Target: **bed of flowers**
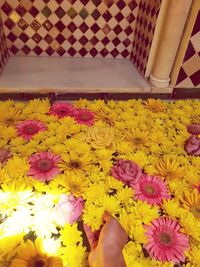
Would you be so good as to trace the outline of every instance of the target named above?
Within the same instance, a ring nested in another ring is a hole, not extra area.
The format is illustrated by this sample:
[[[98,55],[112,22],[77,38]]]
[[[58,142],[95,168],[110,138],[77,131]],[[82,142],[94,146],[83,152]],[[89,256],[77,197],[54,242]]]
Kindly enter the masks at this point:
[[[81,99],[73,103],[61,102],[51,104],[48,100],[35,100],[27,102],[0,101],[0,267],[23,267],[27,266],[38,267],[87,267],[88,250],[82,224],[88,225],[94,232],[99,230],[103,223],[102,219],[104,212],[108,212],[117,219],[128,233],[129,239],[123,252],[128,267],[170,267],[175,266],[200,267],[200,102],[196,100],[169,102],[151,99],[146,101],[134,100],[114,102],[92,101]]]

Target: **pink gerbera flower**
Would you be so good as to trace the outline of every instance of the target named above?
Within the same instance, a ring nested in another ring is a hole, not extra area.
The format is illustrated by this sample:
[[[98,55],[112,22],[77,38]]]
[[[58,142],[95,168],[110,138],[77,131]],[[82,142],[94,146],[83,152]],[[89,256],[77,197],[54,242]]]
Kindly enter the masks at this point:
[[[147,243],[145,247],[150,255],[152,257],[162,262],[167,261],[172,261],[175,263],[185,262],[185,257],[184,253],[189,247],[189,238],[184,234],[180,230],[180,226],[177,221],[166,217],[161,217],[154,220],[150,226],[145,226],[146,230],[146,235],[148,239]]]
[[[56,155],[51,152],[41,152],[31,156],[29,160],[30,165],[30,169],[28,173],[29,176],[34,176],[32,177],[43,182],[53,180],[51,179],[60,173],[60,172],[57,166],[57,164],[60,160],[61,159],[59,155]]]
[[[80,124],[86,124],[84,125],[92,126],[94,123],[94,113],[86,109],[79,109],[77,110],[76,111],[74,117],[76,121]]]
[[[19,135],[23,137],[26,141],[28,141],[36,134],[40,131],[43,131],[47,129],[46,125],[40,121],[34,120],[26,120],[28,121],[23,121],[17,124],[16,126],[18,134]]]
[[[145,174],[143,174],[138,182],[131,185],[135,192],[135,198],[138,200],[146,201],[147,203],[155,205],[154,204],[160,205],[161,204],[163,199],[169,199],[170,197],[167,187],[164,182],[160,179],[158,177]]]
[[[54,103],[51,108],[49,112],[49,114],[55,115],[56,116],[60,118],[66,117],[67,116],[73,116],[75,111],[77,110],[70,104],[68,103]]]

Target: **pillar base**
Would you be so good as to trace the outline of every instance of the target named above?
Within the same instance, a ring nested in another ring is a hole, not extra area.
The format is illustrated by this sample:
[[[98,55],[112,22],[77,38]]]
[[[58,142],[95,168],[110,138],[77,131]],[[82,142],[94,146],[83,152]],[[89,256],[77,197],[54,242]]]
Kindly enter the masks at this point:
[[[151,74],[150,77],[150,83],[154,86],[160,88],[167,88],[169,87],[170,79],[171,78],[163,79],[159,79],[155,77]]]

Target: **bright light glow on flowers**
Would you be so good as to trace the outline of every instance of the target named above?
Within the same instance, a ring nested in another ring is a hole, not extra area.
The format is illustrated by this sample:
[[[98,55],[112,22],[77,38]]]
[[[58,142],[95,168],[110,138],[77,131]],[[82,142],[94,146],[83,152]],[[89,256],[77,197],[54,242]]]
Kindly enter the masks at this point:
[[[83,207],[83,199],[79,197],[79,198],[76,199],[74,196],[70,195],[66,195],[62,194],[58,203],[55,207],[55,217],[57,224],[63,226],[67,223],[72,224],[77,221],[77,220],[82,213]]]
[[[57,257],[51,256],[43,252],[42,248],[42,244],[40,240],[38,238],[34,243],[29,240],[27,241],[22,245],[20,247],[16,256],[12,261],[10,266],[13,267],[25,267],[23,266],[44,267],[46,266],[51,267],[63,267],[63,263],[61,259]]]
[[[151,225],[146,227],[147,228],[146,235],[148,239],[147,243],[145,247],[152,257],[159,260],[163,262],[168,261],[172,261],[175,263],[185,262],[185,253],[189,248],[189,238],[185,234],[181,233],[181,228],[177,221],[171,219],[166,217],[161,217],[153,221]]]
[[[49,181],[54,177],[60,173],[59,169],[58,169],[57,165],[60,160],[60,156],[58,155],[54,155],[53,153],[49,152],[40,152],[42,153],[35,154],[31,156],[29,160],[30,166],[30,170],[28,171],[28,175],[33,177],[34,178],[44,182],[47,181]]]
[[[23,137],[26,141],[28,141],[36,134],[40,131],[43,131],[47,129],[44,123],[40,122],[41,121],[31,120],[26,120],[28,121],[23,121],[17,124],[16,126],[18,133],[18,135]]]
[[[149,204],[155,204],[160,205],[164,199],[169,199],[170,197],[169,192],[166,185],[162,180],[155,176],[152,176],[145,174],[141,176],[140,180],[136,183],[131,185],[134,190],[135,195],[135,199],[145,201]]]

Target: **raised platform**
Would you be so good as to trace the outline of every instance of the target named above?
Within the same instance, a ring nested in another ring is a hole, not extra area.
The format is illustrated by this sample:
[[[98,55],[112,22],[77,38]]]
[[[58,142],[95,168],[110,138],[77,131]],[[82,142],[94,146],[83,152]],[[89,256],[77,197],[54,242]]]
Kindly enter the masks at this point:
[[[0,79],[0,93],[52,93],[50,92],[60,93],[140,93],[150,92],[151,88],[149,84],[139,73],[130,61],[126,60],[110,59],[92,59],[41,57],[10,57],[10,58]]]

